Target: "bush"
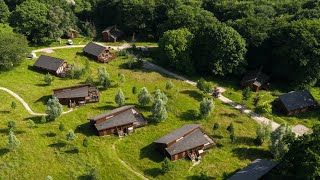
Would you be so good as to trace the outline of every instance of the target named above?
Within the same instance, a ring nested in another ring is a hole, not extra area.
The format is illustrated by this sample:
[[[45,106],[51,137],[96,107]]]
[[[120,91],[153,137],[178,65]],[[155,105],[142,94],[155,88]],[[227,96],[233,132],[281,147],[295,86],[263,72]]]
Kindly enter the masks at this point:
[[[35,125],[34,121],[30,119],[31,120],[28,120],[27,124],[28,128],[33,128]]]
[[[13,132],[14,131],[9,131],[7,146],[9,150],[14,150],[20,146],[20,140],[16,138],[16,137]]]
[[[231,124],[227,127],[227,130],[231,133],[233,130],[234,132],[234,127],[233,123],[229,123]]]
[[[45,124],[47,122],[46,117],[47,116],[41,116],[40,122],[41,124]]]
[[[137,89],[135,85],[132,89],[132,93],[135,94],[137,93]]]
[[[206,93],[212,93],[213,91],[213,87],[212,83],[206,81],[202,78],[200,78],[197,82],[197,88],[203,92]]]
[[[16,127],[16,122],[14,120],[10,120],[7,122],[7,126],[10,131],[13,131]]]
[[[65,127],[63,123],[60,123],[59,125],[59,129],[60,131],[64,131],[65,129]]]
[[[54,120],[61,115],[63,111],[62,106],[59,102],[59,101],[55,96],[53,99],[49,99],[46,106],[46,112],[48,115],[48,120]]]
[[[212,99],[210,98],[203,98],[203,99],[200,103],[200,113],[202,117],[208,117],[211,113],[214,107],[214,103]]]
[[[88,147],[89,145],[89,141],[87,137],[86,136],[83,140],[83,145],[84,147]]]
[[[92,77],[90,76],[89,75],[86,79],[85,83],[88,84],[89,84],[93,85],[94,83],[94,81]]]
[[[85,69],[83,69],[83,68],[79,66],[74,64],[71,68],[70,71],[69,75],[71,79],[79,79],[84,75],[85,71]]]
[[[146,87],[143,87],[140,91],[138,97],[138,101],[141,106],[144,106],[148,104],[151,100],[151,96],[148,91]]]
[[[166,157],[162,163],[162,172],[164,173],[168,172],[172,170],[174,166],[173,162],[171,162],[169,158]]]
[[[44,78],[44,81],[47,86],[51,85],[52,81],[53,81],[53,77],[48,73],[47,73]]]
[[[128,51],[124,49],[119,51],[118,51],[117,55],[119,56],[123,56],[127,57],[128,55]]]
[[[126,68],[131,69],[138,69],[142,68],[143,64],[143,60],[141,58],[137,59],[130,58],[126,64]]]
[[[12,101],[11,106],[11,107],[14,111],[16,109],[16,105],[15,101]]]
[[[254,139],[254,144],[257,146],[261,146],[263,143],[262,139],[258,136]]]
[[[119,106],[123,106],[125,103],[125,97],[121,89],[119,89],[119,90],[115,97],[115,101]]]
[[[76,139],[77,137],[74,132],[74,131],[70,129],[66,135],[66,138],[68,141],[72,141]]]
[[[217,130],[219,128],[219,124],[218,123],[214,123],[213,130]]]
[[[167,91],[168,90],[169,90],[173,88],[174,86],[171,80],[169,80],[169,82],[168,80],[165,87]]]

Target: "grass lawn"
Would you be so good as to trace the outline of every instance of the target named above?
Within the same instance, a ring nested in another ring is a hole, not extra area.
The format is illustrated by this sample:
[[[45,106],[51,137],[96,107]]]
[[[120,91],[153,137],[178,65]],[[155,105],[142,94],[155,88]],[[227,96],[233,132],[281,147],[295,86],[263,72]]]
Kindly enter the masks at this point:
[[[120,87],[124,91],[127,104],[137,104],[137,95],[132,94],[131,90],[134,85],[138,88],[147,87],[152,94],[159,88],[164,90],[165,84],[170,78],[157,73],[141,70],[129,70],[121,68],[126,59],[118,58],[110,63],[104,64],[90,61],[91,74],[97,81],[97,69],[102,66],[106,68],[110,75],[113,85],[107,90],[101,89],[101,102],[77,108],[74,112],[59,117],[56,121],[43,124],[39,124],[39,118],[30,116],[19,102],[15,110],[11,110],[10,105],[12,101],[17,101],[5,92],[0,91],[0,179],[44,179],[48,174],[55,179],[86,179],[92,167],[96,169],[99,175],[105,179],[138,179],[138,177],[129,171],[118,160],[117,156],[138,172],[151,179],[193,179],[198,177],[201,171],[207,171],[208,175],[220,179],[228,176],[238,169],[243,167],[256,158],[271,158],[266,144],[260,148],[253,145],[257,123],[251,119],[219,101],[215,99],[215,109],[209,118],[201,120],[194,119],[194,112],[198,110],[199,102],[204,95],[195,88],[179,80],[171,79],[174,84],[174,88],[166,93],[169,97],[168,108],[169,116],[164,122],[156,124],[152,123],[145,127],[136,130],[134,134],[120,140],[114,136],[100,137],[96,136],[93,129],[89,126],[87,118],[115,108],[114,97]],[[218,145],[210,150],[199,165],[193,167],[190,160],[179,160],[174,163],[174,169],[168,173],[162,174],[160,170],[163,157],[160,153],[156,151],[152,143],[156,139],[187,123],[201,123],[204,131],[213,138]],[[52,93],[51,89],[61,87],[73,85],[84,82],[87,76],[79,80],[63,79],[55,77],[52,86],[45,86],[43,81],[44,75],[29,69],[36,60],[25,60],[21,65],[12,71],[0,73],[0,85],[9,88],[21,96],[31,107],[36,112],[44,112],[46,102]],[[63,49],[57,50],[50,55],[65,59],[70,63],[75,63],[84,66],[86,57],[81,56],[81,48]],[[9,152],[6,148],[6,142],[8,131],[6,125],[7,121],[12,119],[16,120],[17,126],[15,133],[17,137],[21,142],[21,147],[14,152]],[[237,140],[235,144],[230,143],[227,127],[232,121],[234,123]],[[69,129],[73,129],[78,137],[74,142],[66,142],[65,135]],[[150,103],[147,107],[136,106],[146,117],[150,116]],[[126,83],[119,83],[118,73],[125,74]],[[28,128],[27,123],[30,118],[35,121],[36,127]],[[89,147],[83,147],[82,143],[86,136],[90,141]],[[211,130],[214,123],[219,123],[219,130]],[[66,130],[60,131],[58,127],[61,121],[64,125]],[[76,146],[79,152],[74,151]],[[111,147],[115,144],[115,150]]]

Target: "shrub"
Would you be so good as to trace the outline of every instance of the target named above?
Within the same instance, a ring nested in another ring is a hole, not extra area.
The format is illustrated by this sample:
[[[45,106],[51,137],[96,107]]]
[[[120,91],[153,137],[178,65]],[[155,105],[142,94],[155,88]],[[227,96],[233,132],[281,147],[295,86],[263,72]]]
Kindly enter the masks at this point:
[[[29,128],[33,128],[35,125],[34,121],[30,119],[29,121],[28,119],[27,126]]]
[[[163,102],[165,105],[166,105],[168,101],[168,98],[163,91],[162,93],[160,89],[157,89],[155,93],[155,95],[154,99],[160,98]]]
[[[100,67],[98,70],[98,77],[100,85],[101,85],[105,88],[108,88],[110,84],[110,81],[109,74],[105,68],[104,67]]]
[[[138,97],[138,101],[140,105],[144,106],[148,104],[151,100],[151,96],[148,91],[146,87],[143,87],[140,91]]]
[[[84,69],[81,67],[75,64],[71,67],[69,75],[71,79],[80,79],[84,74],[85,73],[85,69]]]
[[[7,126],[10,131],[13,131],[16,127],[16,122],[14,120],[10,120],[7,122]]]
[[[59,126],[59,130],[62,131],[66,130],[65,129],[65,128],[64,124],[60,122]]]
[[[137,89],[135,85],[132,89],[132,93],[135,94],[137,93]]]
[[[94,83],[94,81],[92,77],[90,76],[89,75],[86,79],[85,83],[88,84],[89,84],[93,85]]]
[[[15,101],[12,101],[11,106],[11,107],[14,111],[16,109],[16,105]]]
[[[119,106],[123,106],[125,103],[125,97],[121,89],[120,88],[116,96],[115,97],[115,101]]]
[[[218,123],[214,123],[213,130],[217,130],[219,128],[219,124]]]
[[[88,147],[89,145],[89,141],[87,137],[86,136],[83,140],[83,145],[84,147]]]
[[[41,116],[40,122],[41,124],[45,124],[47,121],[46,116]]]
[[[227,130],[231,133],[233,130],[234,132],[234,126],[232,122],[231,122],[227,128]]]
[[[72,141],[76,139],[77,137],[74,132],[74,131],[70,129],[66,135],[66,138],[68,141]]]
[[[246,101],[246,100],[250,99],[252,95],[252,91],[251,91],[250,87],[245,87],[247,88],[243,89],[242,94],[242,100]]]
[[[124,83],[126,80],[124,74],[119,74],[119,79],[121,83]]]
[[[20,146],[20,140],[14,135],[13,131],[9,131],[7,146],[9,150],[14,150]]]
[[[53,81],[53,77],[48,73],[47,73],[44,78],[44,81],[47,86],[51,85],[52,81]]]
[[[200,103],[200,113],[202,117],[208,117],[211,113],[214,107],[214,103],[212,99],[210,98],[203,98],[203,99]]]
[[[118,51],[117,55],[119,56],[123,56],[127,57],[128,55],[128,51],[124,49],[119,51]]]
[[[174,166],[173,162],[171,162],[169,158],[166,157],[162,163],[162,172],[164,173],[168,172],[172,170]]]
[[[288,152],[289,148],[289,140],[294,138],[291,127],[285,124],[283,124],[274,131],[271,134],[271,144],[269,147],[270,151],[273,155],[275,159],[279,160]]]
[[[263,143],[264,142],[270,139],[270,136],[272,131],[272,127],[271,122],[267,123],[263,123],[259,125],[256,131],[256,136],[255,140],[256,142],[256,146],[257,144],[258,146],[261,140],[261,144],[260,145],[262,145]]]
[[[173,88],[174,86],[171,80],[169,80],[169,82],[168,80],[165,87],[167,91],[168,90],[169,90]]]
[[[63,111],[62,106],[59,102],[59,100],[58,99],[54,97],[53,99],[49,99],[46,106],[46,112],[48,115],[48,120],[54,120],[61,115]]]
[[[197,88],[203,92],[206,93],[212,93],[213,91],[213,87],[212,83],[206,81],[202,78],[200,78],[197,82]]]
[[[157,97],[154,102],[152,106],[152,115],[153,119],[157,122],[160,122],[167,118],[167,112],[165,104],[161,98],[159,97]]]

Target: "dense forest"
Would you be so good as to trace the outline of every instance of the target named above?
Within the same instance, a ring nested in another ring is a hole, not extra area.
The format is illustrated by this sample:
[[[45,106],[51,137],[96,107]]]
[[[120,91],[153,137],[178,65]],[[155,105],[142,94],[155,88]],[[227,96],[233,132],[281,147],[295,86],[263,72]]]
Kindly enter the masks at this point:
[[[320,49],[319,45],[320,39],[320,2],[316,0],[181,0],[0,0],[0,23],[11,25],[14,33],[23,34],[30,43],[37,44],[44,43],[58,39],[71,28],[76,29],[86,36],[100,38],[102,30],[108,26],[116,24],[127,33],[128,40],[135,33],[138,40],[159,42],[160,57],[163,63],[182,72],[190,74],[197,73],[216,76],[241,75],[249,70],[263,67],[263,71],[271,75],[273,80],[285,82],[295,88],[302,88],[316,86],[320,81]],[[3,68],[7,62],[2,56],[0,66]],[[1,28],[2,34],[6,28]]]

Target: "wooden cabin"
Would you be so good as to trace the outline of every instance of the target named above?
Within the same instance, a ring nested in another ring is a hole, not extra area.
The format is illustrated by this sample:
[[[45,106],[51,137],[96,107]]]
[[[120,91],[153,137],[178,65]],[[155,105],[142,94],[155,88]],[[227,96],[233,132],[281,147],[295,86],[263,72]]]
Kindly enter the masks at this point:
[[[134,132],[135,127],[136,128],[141,127],[147,124],[147,122],[142,114],[138,112],[134,105],[126,105],[128,106],[123,106],[115,109],[108,112],[88,119],[95,127],[99,136],[112,135],[117,135],[120,137],[124,136],[129,135]]]
[[[47,72],[54,75],[61,77],[65,77],[69,69],[69,68],[66,61],[62,59],[57,58],[45,55],[41,55],[38,59],[34,64],[33,66],[38,69],[42,71]]]
[[[280,163],[277,162],[268,160],[260,159],[256,159],[250,164],[241,170],[240,170],[229,178],[227,179],[230,180],[253,180],[264,179],[265,176]]]
[[[112,58],[113,56],[107,47],[91,42],[90,43],[86,45],[83,49],[84,53],[85,53],[89,56],[99,61],[104,63],[109,62]]]
[[[192,160],[196,160],[200,156],[205,155],[205,150],[211,148],[214,144],[213,140],[205,134],[200,130],[200,124],[187,124],[176,130],[160,138],[154,142],[162,153],[173,161],[184,158],[188,157]]]
[[[54,95],[53,93],[52,97],[56,97],[62,105],[67,105],[70,107],[80,106],[89,103],[99,102],[99,92],[97,88],[93,87],[92,88],[90,84],[83,84],[85,85],[81,85],[68,87],[53,89]]]
[[[305,112],[306,111],[313,110],[319,107],[319,104],[308,90],[303,90],[299,91],[293,91],[286,94],[281,95],[276,99],[274,103],[281,111],[287,115],[293,115],[299,113]]]
[[[104,41],[107,42],[117,42],[119,39],[120,38],[124,35],[123,31],[119,30],[116,25],[111,26],[107,27],[104,31],[102,31]]]
[[[66,37],[69,39],[73,39],[78,37],[79,32],[77,30],[70,28],[66,33]]]
[[[256,92],[263,89],[268,89],[268,86],[269,76],[261,72],[261,69],[253,71],[246,72],[248,73],[243,77],[243,78],[240,83],[240,84],[242,88],[249,87],[252,91]]]

